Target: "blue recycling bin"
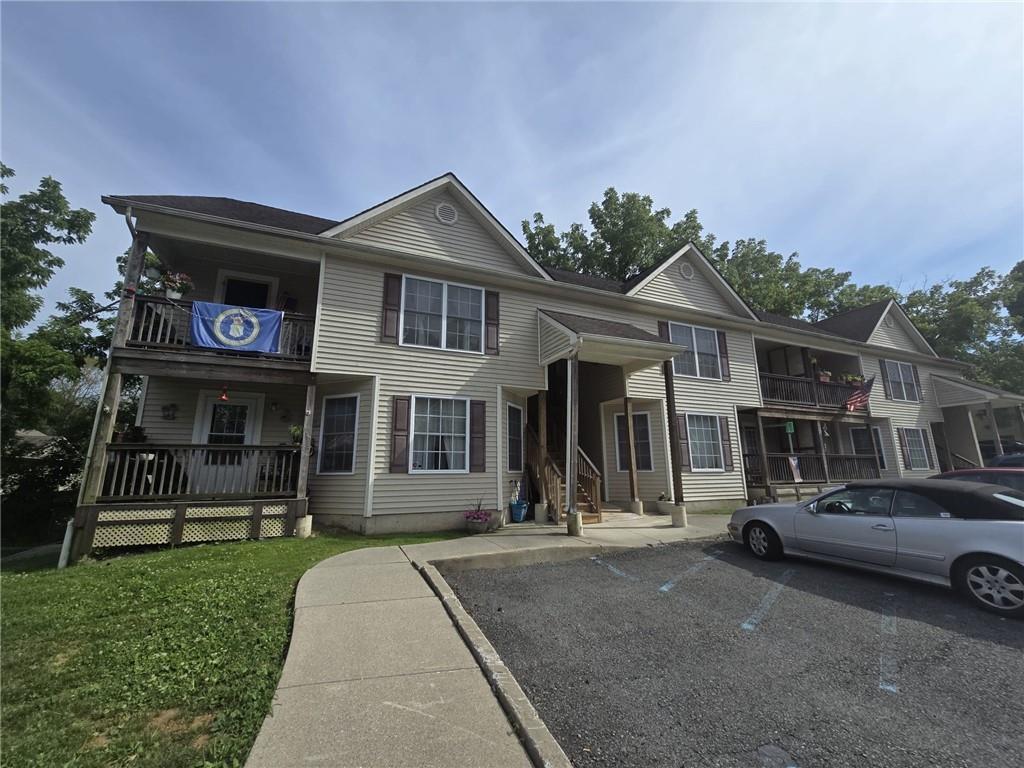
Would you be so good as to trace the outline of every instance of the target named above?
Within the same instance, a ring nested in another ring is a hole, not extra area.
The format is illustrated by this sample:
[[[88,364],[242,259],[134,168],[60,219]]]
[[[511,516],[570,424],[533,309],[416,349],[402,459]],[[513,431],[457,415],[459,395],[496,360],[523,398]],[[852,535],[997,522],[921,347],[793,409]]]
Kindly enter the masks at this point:
[[[516,501],[510,503],[511,517],[513,523],[520,523],[525,520],[528,504],[524,501]]]

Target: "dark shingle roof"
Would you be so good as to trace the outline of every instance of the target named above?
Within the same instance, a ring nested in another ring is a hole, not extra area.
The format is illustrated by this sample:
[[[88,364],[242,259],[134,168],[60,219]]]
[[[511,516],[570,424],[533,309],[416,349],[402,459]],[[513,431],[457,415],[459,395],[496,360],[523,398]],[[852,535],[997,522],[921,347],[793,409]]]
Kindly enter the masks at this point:
[[[623,283],[613,280],[576,272],[571,270],[545,266],[544,268],[555,281],[562,282],[623,294],[626,290]]]
[[[823,330],[856,341],[867,342],[889,304],[890,300],[886,299],[839,314],[814,323],[813,327],[819,330]]]
[[[221,197],[162,195],[115,195],[110,198],[125,204],[137,203],[164,207],[186,212],[196,213],[309,234],[318,234],[338,224],[340,222],[254,203]]]
[[[760,321],[777,326],[799,330],[816,332],[821,333],[828,333],[831,335],[837,335],[823,329],[819,328],[814,324],[804,320],[759,310],[754,311]]]
[[[552,311],[545,309],[542,312],[576,333],[589,334],[632,340],[651,342],[665,342],[665,340],[656,335],[628,324],[584,316]]]

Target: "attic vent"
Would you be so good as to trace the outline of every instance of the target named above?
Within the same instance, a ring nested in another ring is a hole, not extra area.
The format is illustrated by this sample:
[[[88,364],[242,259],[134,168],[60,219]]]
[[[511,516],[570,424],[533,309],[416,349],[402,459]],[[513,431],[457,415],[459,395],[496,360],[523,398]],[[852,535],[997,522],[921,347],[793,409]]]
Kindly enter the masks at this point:
[[[895,325],[895,321],[892,315],[887,315],[884,321],[885,325],[890,328]]]
[[[435,208],[435,215],[439,222],[448,225],[452,225],[458,221],[458,212],[454,205],[446,202],[441,202]]]
[[[689,280],[694,278],[694,270],[693,266],[690,262],[684,261],[679,264],[679,272],[683,278]]]

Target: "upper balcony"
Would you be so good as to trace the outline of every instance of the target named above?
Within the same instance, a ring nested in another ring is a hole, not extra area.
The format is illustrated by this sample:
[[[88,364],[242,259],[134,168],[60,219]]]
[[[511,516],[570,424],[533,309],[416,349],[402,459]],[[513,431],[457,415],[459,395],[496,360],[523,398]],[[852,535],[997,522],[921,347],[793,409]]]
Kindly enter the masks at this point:
[[[860,404],[852,409],[848,408],[849,399],[859,388],[863,381],[858,356],[794,346],[759,339],[755,342],[759,370],[760,388],[763,401],[767,404],[816,409],[866,411],[866,404]]]
[[[152,236],[149,249],[159,258],[159,268],[150,267],[148,278],[141,286],[147,292],[136,295],[128,335],[123,349],[114,353],[121,358],[188,361],[233,365],[265,365],[275,363],[277,367],[308,371],[312,355],[319,276],[319,262],[233,249],[207,243]],[[254,310],[272,310],[280,312],[280,330],[261,351],[252,351],[257,344],[232,344],[231,332],[236,331],[235,338],[242,339],[245,331],[252,331],[252,323],[244,319],[236,321],[237,329],[230,328],[231,316],[223,320],[224,332],[216,334],[209,320],[196,338],[194,324],[197,316],[195,302],[205,302]],[[192,283],[192,289],[181,295],[164,289],[159,273],[184,273]],[[204,340],[202,333],[207,326],[209,330]]]

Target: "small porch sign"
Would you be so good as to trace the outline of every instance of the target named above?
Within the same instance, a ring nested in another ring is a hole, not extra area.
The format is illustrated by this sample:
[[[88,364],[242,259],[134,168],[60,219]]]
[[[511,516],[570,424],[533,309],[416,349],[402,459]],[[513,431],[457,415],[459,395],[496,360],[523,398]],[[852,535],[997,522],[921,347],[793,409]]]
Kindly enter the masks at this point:
[[[279,311],[244,307],[197,301],[192,303],[191,334],[193,344],[203,347],[236,351],[279,353],[283,313]]]
[[[788,458],[792,473],[794,482],[798,483],[802,482],[802,477],[799,466],[799,457],[790,455]]]

